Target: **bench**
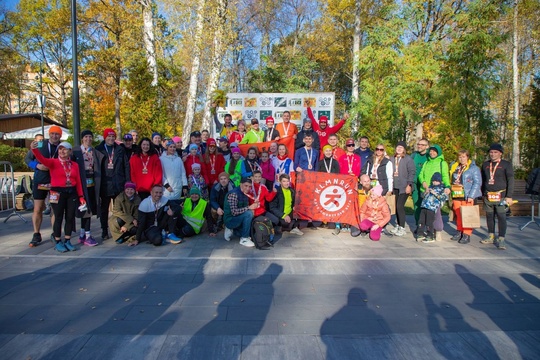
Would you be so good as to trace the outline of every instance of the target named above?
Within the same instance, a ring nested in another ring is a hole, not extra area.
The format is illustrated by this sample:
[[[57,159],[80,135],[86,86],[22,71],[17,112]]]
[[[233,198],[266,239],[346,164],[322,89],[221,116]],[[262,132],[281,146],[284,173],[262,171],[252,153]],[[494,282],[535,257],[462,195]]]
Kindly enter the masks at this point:
[[[528,194],[526,194],[526,181],[522,179],[515,179],[514,186],[514,193],[512,199],[518,202],[513,204],[510,208],[511,212],[510,216],[531,216],[531,196]],[[485,216],[485,212],[484,212],[481,199],[477,199],[475,203],[480,205],[480,212],[481,216]]]

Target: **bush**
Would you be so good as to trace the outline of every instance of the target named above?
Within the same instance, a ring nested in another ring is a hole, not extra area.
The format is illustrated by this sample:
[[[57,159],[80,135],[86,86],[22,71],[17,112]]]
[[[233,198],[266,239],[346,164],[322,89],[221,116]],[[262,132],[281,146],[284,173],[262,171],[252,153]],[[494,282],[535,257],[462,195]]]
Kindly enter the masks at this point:
[[[23,148],[17,148],[4,144],[0,144],[0,161],[8,161],[12,164],[14,172],[24,172],[31,171],[26,164],[24,160],[27,153],[29,149]]]

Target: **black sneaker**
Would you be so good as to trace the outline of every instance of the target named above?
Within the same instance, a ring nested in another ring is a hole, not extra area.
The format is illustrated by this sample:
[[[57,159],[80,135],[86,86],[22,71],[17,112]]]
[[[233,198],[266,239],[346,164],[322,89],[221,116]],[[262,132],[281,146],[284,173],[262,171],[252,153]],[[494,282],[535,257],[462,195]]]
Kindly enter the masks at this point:
[[[459,232],[458,232],[450,238],[452,239],[450,240],[455,241],[459,241],[464,235],[463,233]]]
[[[466,234],[463,234],[463,237],[462,235],[461,239],[457,242],[461,244],[466,244],[470,243],[470,236]]]
[[[108,230],[103,230],[102,233],[102,239],[104,240],[108,240],[110,238],[108,232]]]
[[[29,247],[37,247],[42,240],[41,234],[38,232],[39,233],[34,233],[31,242],[29,243]]]

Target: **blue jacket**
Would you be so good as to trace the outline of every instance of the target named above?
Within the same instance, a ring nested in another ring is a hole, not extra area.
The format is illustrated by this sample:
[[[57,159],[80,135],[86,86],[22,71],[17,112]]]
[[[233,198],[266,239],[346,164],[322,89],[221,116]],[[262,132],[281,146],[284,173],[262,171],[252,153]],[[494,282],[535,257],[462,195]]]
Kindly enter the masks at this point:
[[[304,170],[316,171],[317,167],[317,164],[319,156],[319,152],[312,148],[311,150],[307,150],[303,147],[295,151],[295,157],[294,161],[295,165],[295,170],[298,166]],[[309,170],[308,152],[312,155],[311,162],[312,168]]]
[[[431,192],[425,193],[421,204],[421,208],[425,208],[434,212],[441,207],[444,202],[448,200],[448,196],[444,192],[445,188],[442,184],[437,186],[430,186],[429,189],[435,190],[436,194],[432,194]]]
[[[481,188],[482,184],[482,179],[481,172],[479,168],[473,160],[469,160],[467,165],[465,169],[461,175],[461,183],[463,186],[465,194],[465,200],[472,198],[473,199],[477,198],[482,196]],[[458,162],[454,162],[450,168],[451,183],[454,184],[456,183],[457,175],[457,171],[459,164]]]

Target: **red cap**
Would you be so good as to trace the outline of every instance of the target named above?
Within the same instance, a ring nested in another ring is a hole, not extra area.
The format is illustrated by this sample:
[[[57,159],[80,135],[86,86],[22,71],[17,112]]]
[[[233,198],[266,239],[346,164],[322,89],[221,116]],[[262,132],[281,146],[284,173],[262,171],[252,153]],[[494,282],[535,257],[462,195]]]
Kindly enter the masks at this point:
[[[217,146],[216,143],[215,139],[211,138],[209,138],[206,143],[207,143],[207,146]]]
[[[116,137],[116,132],[111,128],[106,128],[103,133],[103,137],[106,138],[110,135],[114,135],[112,136]]]
[[[346,145],[353,145],[355,144],[353,139],[347,139],[346,141]]]
[[[325,117],[324,115],[320,117],[319,122],[320,123],[326,123],[326,124],[328,123],[328,119],[326,115]]]
[[[266,120],[266,124],[270,123],[274,123],[275,121],[273,117],[269,116],[264,120]]]

